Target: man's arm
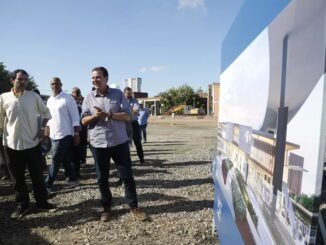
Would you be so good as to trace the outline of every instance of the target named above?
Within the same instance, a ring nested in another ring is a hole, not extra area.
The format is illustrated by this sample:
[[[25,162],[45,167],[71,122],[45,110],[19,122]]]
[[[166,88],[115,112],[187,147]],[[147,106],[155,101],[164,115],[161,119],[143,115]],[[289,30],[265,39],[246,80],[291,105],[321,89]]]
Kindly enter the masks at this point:
[[[39,113],[42,117],[43,118],[42,127],[45,127],[47,123],[48,120],[51,119],[51,114],[49,109],[42,100],[40,96],[37,95],[36,97],[37,99],[37,104],[39,112]],[[47,120],[44,125],[44,120],[46,119]]]
[[[79,134],[80,130],[80,115],[78,109],[77,103],[75,101],[72,96],[68,96],[67,99],[67,104],[69,112],[72,122],[72,126],[74,130],[73,137],[74,135],[74,145],[78,145],[80,142],[80,138]]]
[[[87,126],[92,123],[98,120],[98,116],[96,114],[94,115],[91,114],[90,109],[90,105],[88,101],[88,95],[83,101],[82,105],[81,122],[84,126]]]
[[[3,134],[4,122],[5,116],[5,112],[3,106],[3,99],[1,95],[0,96],[0,132],[1,136]]]
[[[83,117],[82,119],[82,123],[83,125],[87,125],[101,118],[102,119],[111,119],[119,121],[126,121],[130,120],[130,118],[129,114],[123,111],[122,112],[118,112],[112,113],[114,112],[108,112],[104,111],[97,107],[93,107],[97,110],[96,114]]]
[[[117,112],[115,113],[111,113],[111,119],[119,121],[129,121],[130,119],[130,115],[128,113],[124,112]]]

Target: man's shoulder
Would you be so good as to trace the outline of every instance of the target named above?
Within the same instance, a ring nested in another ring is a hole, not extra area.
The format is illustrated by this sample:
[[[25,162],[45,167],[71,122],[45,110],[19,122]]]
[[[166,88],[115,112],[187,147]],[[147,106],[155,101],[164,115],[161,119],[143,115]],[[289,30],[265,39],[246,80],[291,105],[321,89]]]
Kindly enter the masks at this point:
[[[114,88],[109,88],[109,93],[107,94],[111,95],[109,94],[119,95],[123,95],[123,93],[120,89]]]
[[[84,100],[85,101],[86,99],[86,101],[94,97],[95,97],[96,93],[93,91],[91,91],[85,95]]]
[[[33,91],[25,90],[24,93],[24,95],[31,97],[40,97],[38,94]]]
[[[60,95],[61,96],[67,99],[73,99],[72,95],[65,92],[61,92]]]
[[[139,104],[138,101],[138,99],[134,97],[133,96],[130,100],[130,103],[133,104]]]
[[[0,97],[5,98],[9,96],[12,96],[13,95],[11,91],[7,92],[5,92],[1,94],[0,93]]]
[[[60,95],[61,98],[64,98],[65,101],[69,103],[73,103],[75,104],[76,102],[72,95],[65,92],[61,92]]]
[[[16,97],[13,93],[12,91],[8,91],[10,92],[5,92],[1,94],[0,95],[1,100],[6,103],[7,102],[11,102],[11,101],[16,99]]]

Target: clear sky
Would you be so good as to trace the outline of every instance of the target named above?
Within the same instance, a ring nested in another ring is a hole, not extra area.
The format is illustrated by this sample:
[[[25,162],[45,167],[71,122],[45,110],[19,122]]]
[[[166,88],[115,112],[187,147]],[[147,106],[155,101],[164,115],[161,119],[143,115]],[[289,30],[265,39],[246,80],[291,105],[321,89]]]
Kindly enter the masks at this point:
[[[116,83],[122,88],[122,80],[129,77],[142,77],[142,91],[148,93],[153,96],[173,86],[178,86],[185,83],[191,86],[196,90],[200,87],[206,91],[209,83],[215,82],[219,80],[221,48],[222,42],[243,0],[54,0],[0,0],[0,61],[11,71],[17,68],[22,68],[27,70],[39,86],[42,94],[50,94],[49,80],[54,76],[60,77],[63,83],[63,89],[70,92],[72,87],[77,86],[81,88],[83,95],[91,90],[91,69],[96,66],[104,66],[110,71],[110,83]]]

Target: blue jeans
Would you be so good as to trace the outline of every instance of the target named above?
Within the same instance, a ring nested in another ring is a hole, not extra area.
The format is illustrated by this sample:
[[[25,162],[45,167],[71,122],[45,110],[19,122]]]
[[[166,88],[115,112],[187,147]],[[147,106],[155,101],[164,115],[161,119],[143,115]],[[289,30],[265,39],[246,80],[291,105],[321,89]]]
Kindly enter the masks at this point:
[[[131,208],[138,207],[138,202],[135,182],[133,176],[131,165],[131,161],[129,147],[128,142],[112,147],[108,148],[97,148],[92,146],[92,150],[95,162],[98,181],[101,197],[101,202],[104,209],[111,210],[112,202],[112,194],[109,187],[109,180],[110,162],[110,158],[114,159],[120,177],[124,183],[125,191],[125,195],[126,201]]]
[[[61,164],[63,164],[65,170],[69,177],[69,180],[75,181],[77,178],[75,173],[71,162],[73,150],[73,137],[72,135],[68,135],[63,138],[58,140],[54,140],[54,149],[52,157],[52,163],[48,171],[48,176],[46,179],[46,187],[48,188],[52,188],[54,182],[57,176]]]

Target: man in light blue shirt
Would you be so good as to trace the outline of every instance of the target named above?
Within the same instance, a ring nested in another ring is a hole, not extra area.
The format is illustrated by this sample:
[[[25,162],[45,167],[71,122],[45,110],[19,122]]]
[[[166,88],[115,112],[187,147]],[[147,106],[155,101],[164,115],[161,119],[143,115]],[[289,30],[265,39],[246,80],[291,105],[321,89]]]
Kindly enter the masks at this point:
[[[95,162],[98,181],[101,197],[101,201],[103,208],[101,215],[101,221],[108,221],[111,217],[112,195],[109,186],[109,176],[110,158],[114,159],[120,177],[124,183],[126,200],[130,208],[131,212],[137,220],[143,221],[147,219],[147,215],[142,210],[138,208],[138,201],[135,182],[133,177],[130,154],[126,129],[126,123],[130,118],[130,108],[122,92],[118,89],[111,88],[107,85],[109,76],[108,71],[103,67],[97,67],[92,70],[92,82],[95,90],[88,94],[83,101],[81,118],[83,125],[88,125],[89,131],[90,143]]]
[[[149,117],[149,113],[147,109],[145,108],[144,107],[143,103],[140,103],[139,105],[138,122],[140,126],[141,136],[141,141],[143,136],[143,143],[146,143],[147,141],[147,132],[146,132],[148,117]]]
[[[135,145],[136,146],[137,154],[140,160],[140,163],[145,163],[143,150],[141,142],[140,126],[139,126],[138,122],[139,104],[137,99],[132,96],[132,90],[129,86],[124,88],[124,93],[127,100],[131,108],[132,116],[131,124],[132,126],[132,138]]]

